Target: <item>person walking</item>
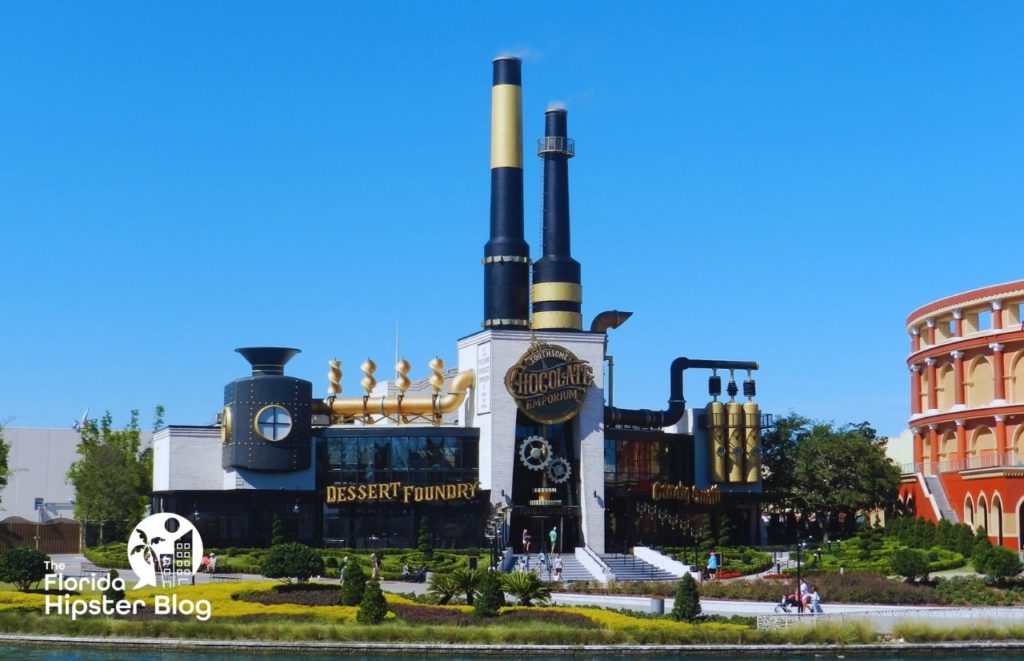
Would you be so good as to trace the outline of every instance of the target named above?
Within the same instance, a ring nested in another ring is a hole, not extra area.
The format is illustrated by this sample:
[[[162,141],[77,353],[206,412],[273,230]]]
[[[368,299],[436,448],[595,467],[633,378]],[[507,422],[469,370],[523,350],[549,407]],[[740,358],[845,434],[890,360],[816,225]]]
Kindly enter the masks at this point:
[[[556,554],[554,560],[552,561],[553,577],[555,581],[562,581],[562,573],[564,568],[564,564],[560,554]]]
[[[530,552],[530,544],[532,539],[529,533],[528,529],[524,528],[522,536],[522,542],[524,553],[528,555]]]
[[[554,525],[548,534],[550,542],[549,552],[554,554],[557,550],[557,543],[558,533],[556,527]]]
[[[371,578],[374,580],[378,580],[380,578],[381,562],[379,558],[376,553],[371,553],[372,570],[372,574]]]
[[[813,614],[818,614],[823,613],[820,603],[820,596],[818,592],[816,587],[811,587],[810,598],[810,612]]]
[[[718,557],[716,553],[713,551],[710,552],[706,567],[708,574],[711,579],[714,579],[717,573],[719,565]]]

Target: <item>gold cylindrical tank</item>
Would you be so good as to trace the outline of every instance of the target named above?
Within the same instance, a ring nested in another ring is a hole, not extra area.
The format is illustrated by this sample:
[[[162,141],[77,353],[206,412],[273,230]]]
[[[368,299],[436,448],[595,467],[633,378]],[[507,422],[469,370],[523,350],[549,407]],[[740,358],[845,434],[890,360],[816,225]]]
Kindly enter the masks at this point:
[[[713,401],[706,405],[706,429],[708,433],[710,457],[709,459],[710,481],[716,483],[721,483],[727,480],[727,448],[725,432],[725,410],[723,402]]]
[[[745,465],[745,482],[750,483],[756,483],[760,481],[761,477],[760,450],[760,416],[758,403],[748,401],[742,405],[744,416],[745,445],[744,449]]]
[[[743,464],[743,445],[744,441],[743,432],[743,411],[742,406],[739,402],[731,401],[725,404],[726,414],[727,456],[728,482],[733,483],[742,482],[744,477]]]

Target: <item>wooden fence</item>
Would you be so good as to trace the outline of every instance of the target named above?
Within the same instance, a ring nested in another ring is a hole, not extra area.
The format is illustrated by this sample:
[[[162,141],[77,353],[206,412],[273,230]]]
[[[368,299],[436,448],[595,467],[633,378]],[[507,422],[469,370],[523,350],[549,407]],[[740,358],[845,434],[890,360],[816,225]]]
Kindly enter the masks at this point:
[[[10,517],[0,522],[0,551],[18,547],[35,548],[47,554],[56,554],[77,553],[81,551],[81,523],[70,519],[57,519],[41,523],[36,523],[20,517]]]

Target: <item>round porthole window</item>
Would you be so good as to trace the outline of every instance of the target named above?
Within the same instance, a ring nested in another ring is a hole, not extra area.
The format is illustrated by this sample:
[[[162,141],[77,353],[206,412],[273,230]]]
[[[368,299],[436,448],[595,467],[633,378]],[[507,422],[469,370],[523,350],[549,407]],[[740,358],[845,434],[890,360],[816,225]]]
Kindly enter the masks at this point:
[[[257,414],[254,421],[255,430],[259,436],[266,440],[273,442],[282,440],[288,436],[292,427],[292,419],[290,413],[280,405],[268,405],[260,410]]]
[[[222,442],[226,444],[230,442],[232,431],[232,423],[231,410],[230,406],[225,406],[222,413],[221,422],[221,434]]]

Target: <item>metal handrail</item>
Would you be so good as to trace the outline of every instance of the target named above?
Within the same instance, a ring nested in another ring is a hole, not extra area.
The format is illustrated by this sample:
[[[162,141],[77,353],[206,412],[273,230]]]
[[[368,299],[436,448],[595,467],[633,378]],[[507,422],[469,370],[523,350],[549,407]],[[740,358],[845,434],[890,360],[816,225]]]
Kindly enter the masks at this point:
[[[903,473],[923,473],[927,475],[936,475],[942,473],[960,472],[974,469],[1024,466],[1024,456],[1019,456],[1015,450],[1008,450],[1002,453],[987,453],[983,455],[964,457],[939,461],[925,461],[909,463],[902,466]]]

